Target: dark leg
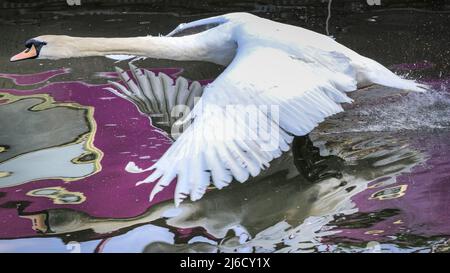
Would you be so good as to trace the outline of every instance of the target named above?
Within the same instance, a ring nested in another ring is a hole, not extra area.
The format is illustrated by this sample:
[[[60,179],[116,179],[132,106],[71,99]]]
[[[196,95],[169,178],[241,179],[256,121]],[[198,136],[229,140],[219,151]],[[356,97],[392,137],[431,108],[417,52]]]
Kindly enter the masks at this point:
[[[313,144],[308,135],[299,137],[295,137],[293,143],[293,148],[294,163],[301,175],[311,182],[316,182],[328,178],[333,177],[338,179],[342,177],[341,171],[344,165],[344,160],[334,155],[326,156],[320,156],[319,149],[313,146]]]

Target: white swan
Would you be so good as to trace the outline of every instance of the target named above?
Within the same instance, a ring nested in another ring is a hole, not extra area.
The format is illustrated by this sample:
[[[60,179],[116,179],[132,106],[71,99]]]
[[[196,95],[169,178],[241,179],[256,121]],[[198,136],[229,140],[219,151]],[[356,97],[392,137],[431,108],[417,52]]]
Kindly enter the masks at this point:
[[[228,185],[234,178],[242,183],[252,176],[257,176],[263,169],[268,167],[270,161],[288,150],[294,134],[300,136],[308,133],[327,117],[343,110],[340,104],[352,102],[345,93],[356,90],[358,86],[377,84],[396,88],[423,91],[426,87],[409,80],[402,79],[377,62],[362,56],[328,37],[306,29],[276,22],[245,13],[232,13],[180,25],[167,36],[126,38],[79,38],[64,36],[42,36],[29,40],[25,51],[13,57],[11,62],[28,58],[53,59],[73,57],[119,55],[130,55],[177,60],[189,60],[206,61],[228,66],[223,73],[203,90],[203,95],[185,121],[194,121],[154,165],[142,171],[155,170],[143,183],[158,181],[151,193],[150,199],[178,177],[174,203],[179,204],[188,195],[193,201],[202,197],[211,182],[219,189]],[[265,138],[258,122],[257,115],[267,118],[267,126],[272,130],[269,139]],[[250,106],[256,113],[245,112],[243,116],[234,111],[227,111],[230,105]],[[207,29],[199,33],[189,34],[196,28]],[[221,134],[231,131],[229,126],[234,126],[230,134],[225,137]],[[276,106],[272,112],[266,111],[264,107],[271,109]]]

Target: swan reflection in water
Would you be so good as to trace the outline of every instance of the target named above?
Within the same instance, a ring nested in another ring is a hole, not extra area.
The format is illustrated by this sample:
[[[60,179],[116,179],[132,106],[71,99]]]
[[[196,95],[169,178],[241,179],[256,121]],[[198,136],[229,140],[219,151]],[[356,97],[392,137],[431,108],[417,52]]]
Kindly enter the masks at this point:
[[[390,147],[391,153],[377,159],[358,160],[353,165],[347,165],[335,156],[322,157],[318,160],[288,155],[282,158],[284,162],[280,166],[287,164],[294,165],[294,161],[303,160],[314,161],[314,166],[309,169],[316,174],[326,173],[326,177],[312,180],[308,180],[292,168],[290,170],[281,168],[256,183],[237,184],[221,191],[211,191],[201,200],[194,202],[183,202],[177,209],[171,200],[153,206],[146,212],[136,217],[119,219],[93,217],[84,212],[71,209],[52,209],[35,213],[24,213],[19,210],[20,217],[31,219],[34,228],[42,236],[57,236],[67,242],[79,237],[89,239],[104,237],[118,236],[138,227],[150,223],[168,228],[167,232],[179,233],[180,229],[188,231],[190,239],[201,236],[205,241],[192,244],[167,242],[158,242],[159,238],[142,233],[141,240],[155,241],[144,249],[149,252],[174,251],[233,251],[237,250],[248,251],[273,251],[277,249],[310,248],[319,243],[321,237],[334,233],[334,231],[323,231],[323,227],[333,220],[336,214],[351,214],[357,211],[350,197],[367,188],[368,182],[380,177],[392,176],[413,166],[420,161],[421,155],[407,146],[399,150],[395,140],[384,141],[379,137],[377,146],[366,147],[361,149],[380,150],[386,151]],[[312,147],[310,143],[300,138],[294,143]],[[371,167],[382,160],[388,163],[380,164],[376,170]],[[182,243],[187,239],[179,238]],[[323,168],[325,172],[317,171]]]

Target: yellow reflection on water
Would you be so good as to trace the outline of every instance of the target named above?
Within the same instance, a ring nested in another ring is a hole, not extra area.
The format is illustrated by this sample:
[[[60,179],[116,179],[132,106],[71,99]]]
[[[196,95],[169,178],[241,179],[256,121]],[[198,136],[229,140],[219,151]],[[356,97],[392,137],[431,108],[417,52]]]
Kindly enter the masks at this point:
[[[58,147],[65,147],[77,144],[83,144],[85,152],[70,161],[74,164],[94,164],[94,171],[87,175],[76,177],[50,177],[46,179],[60,179],[69,182],[79,180],[88,177],[101,171],[102,170],[101,161],[104,155],[103,152],[94,145],[94,140],[97,129],[97,125],[94,116],[95,107],[89,106],[84,106],[77,103],[70,102],[72,103],[55,102],[52,96],[48,94],[18,95],[14,95],[9,93],[0,92],[0,96],[2,99],[2,104],[8,104],[27,99],[39,99],[43,102],[37,104],[27,110],[34,112],[41,111],[59,107],[64,107],[79,110],[83,110],[85,113],[85,119],[90,130],[86,133],[79,136],[72,142],[57,146]],[[6,147],[0,146],[0,152],[6,151]],[[92,160],[80,160],[88,156],[92,157]],[[8,160],[10,160],[21,155],[18,155]],[[2,176],[0,173],[0,177],[5,177],[8,175]]]
[[[383,190],[378,191],[371,195],[370,199],[386,200],[399,198],[403,196],[404,196],[408,186],[405,183],[404,185],[400,185],[383,189]]]
[[[41,188],[30,191],[26,194],[29,196],[38,197],[46,197],[52,200],[54,204],[80,204],[86,201],[85,195],[81,192],[73,192],[69,191],[62,187],[49,187],[45,188]]]

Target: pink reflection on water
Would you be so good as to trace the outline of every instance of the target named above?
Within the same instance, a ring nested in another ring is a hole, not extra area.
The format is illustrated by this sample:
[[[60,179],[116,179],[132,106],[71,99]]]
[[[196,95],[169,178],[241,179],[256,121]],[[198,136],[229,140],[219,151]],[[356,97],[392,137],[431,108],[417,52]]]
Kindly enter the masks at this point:
[[[150,166],[169,148],[172,142],[157,128],[151,125],[148,117],[140,113],[135,105],[128,101],[120,98],[103,89],[110,84],[94,85],[86,84],[79,81],[73,82],[54,82],[38,89],[24,90],[9,89],[0,91],[19,96],[26,96],[40,94],[48,94],[58,103],[77,103],[83,106],[90,106],[94,108],[94,119],[97,126],[96,134],[93,142],[94,146],[102,151],[104,155],[101,161],[102,171],[95,174],[79,180],[67,183],[60,179],[47,179],[31,182],[18,186],[0,189],[6,195],[0,198],[0,204],[5,204],[9,202],[29,201],[30,205],[23,212],[34,212],[58,208],[69,208],[85,212],[93,217],[120,218],[133,217],[147,211],[150,206],[163,201],[172,199],[175,183],[157,195],[153,201],[149,202],[148,198],[154,184],[147,184],[140,186],[135,186],[136,182],[144,179],[149,173],[139,174],[127,173],[124,169],[128,162],[133,161],[140,166]],[[31,229],[30,220],[18,217],[16,209],[0,209],[1,238],[12,238],[33,236],[36,232]],[[82,192],[86,197],[86,201],[80,204],[62,205],[54,204],[50,198],[38,198],[26,195],[29,191],[40,188],[61,186],[72,192]],[[54,76],[69,71],[63,69],[28,75],[16,75],[0,74],[4,77],[13,79],[23,84],[29,84],[44,81]],[[176,68],[150,70],[156,73],[163,72],[175,78],[183,70]]]
[[[61,69],[57,69],[38,73],[32,74],[12,74],[0,73],[0,77],[3,78],[11,79],[17,85],[25,86],[26,85],[33,85],[45,82],[54,77],[61,75],[70,73],[71,70],[68,68],[59,68]]]

